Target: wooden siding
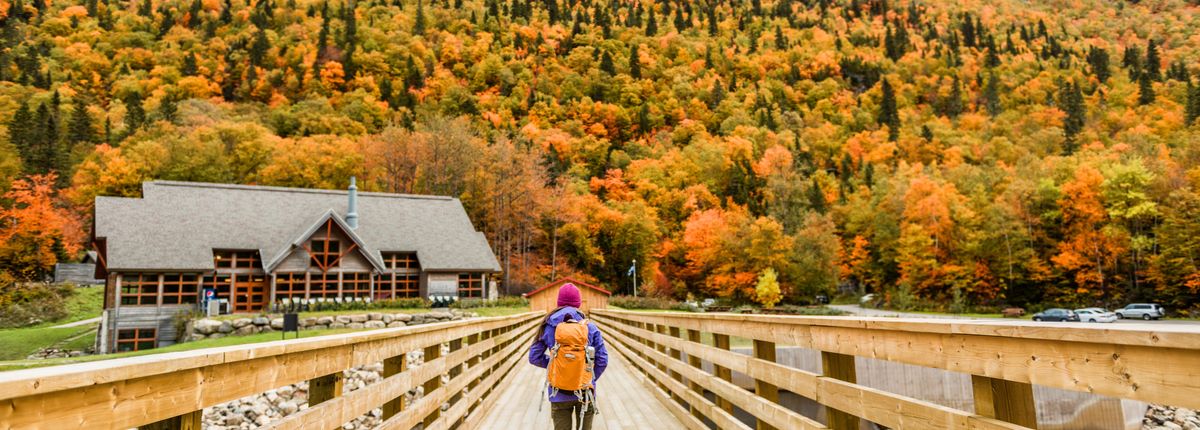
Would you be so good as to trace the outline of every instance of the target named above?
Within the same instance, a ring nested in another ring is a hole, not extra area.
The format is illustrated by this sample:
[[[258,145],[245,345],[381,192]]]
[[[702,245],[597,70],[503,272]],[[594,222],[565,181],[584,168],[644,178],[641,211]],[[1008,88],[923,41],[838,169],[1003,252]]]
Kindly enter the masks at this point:
[[[110,344],[115,337],[116,330],[136,328],[157,328],[157,346],[167,346],[176,343],[179,335],[173,320],[178,313],[198,309],[195,305],[130,306],[126,305],[110,311],[111,322],[108,337]],[[111,343],[109,350],[113,350]]]
[[[311,259],[307,251],[302,247],[297,247],[276,267],[275,273],[310,271],[314,273],[321,273],[318,268],[310,264]],[[356,248],[339,260],[338,267],[329,269],[331,273],[338,272],[367,272],[375,269],[363,255],[360,248]],[[353,243],[347,235],[335,227],[332,232],[331,237],[339,242],[340,250],[344,251]],[[325,238],[325,229],[321,228],[312,236],[321,239]],[[311,237],[303,243],[311,247]]]
[[[536,311],[542,311],[549,312],[557,307],[557,297],[561,285],[557,287],[547,288],[537,292],[529,297],[531,308]],[[582,304],[581,302],[580,310],[586,313],[594,309],[607,309],[608,295],[594,289],[582,286],[577,286],[581,294]]]

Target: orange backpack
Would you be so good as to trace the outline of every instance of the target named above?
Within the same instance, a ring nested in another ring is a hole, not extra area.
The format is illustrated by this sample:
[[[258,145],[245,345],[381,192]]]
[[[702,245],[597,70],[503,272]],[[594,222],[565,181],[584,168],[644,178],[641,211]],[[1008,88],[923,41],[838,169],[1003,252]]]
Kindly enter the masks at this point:
[[[547,376],[549,385],[555,389],[574,393],[580,398],[585,397],[578,395],[592,388],[594,349],[589,345],[587,319],[580,321],[569,320],[559,323],[555,330],[555,344],[550,350],[550,360]]]

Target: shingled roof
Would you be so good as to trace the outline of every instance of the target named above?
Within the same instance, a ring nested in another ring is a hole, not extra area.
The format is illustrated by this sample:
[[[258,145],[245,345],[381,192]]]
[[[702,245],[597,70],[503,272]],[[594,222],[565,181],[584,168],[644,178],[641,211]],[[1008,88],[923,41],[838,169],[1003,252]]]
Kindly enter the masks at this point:
[[[347,212],[348,192],[343,190],[323,190],[166,181],[144,182],[142,198],[97,197],[95,203],[95,237],[105,241],[107,269],[113,271],[153,270],[214,270],[212,249],[256,249],[264,260],[269,260],[296,240],[296,235],[330,213],[341,223]],[[423,269],[433,271],[499,271],[500,267],[483,234],[476,231],[458,199],[446,197],[360,192],[358,196],[359,227],[353,231],[363,243],[365,252],[379,260],[381,252],[415,252]]]

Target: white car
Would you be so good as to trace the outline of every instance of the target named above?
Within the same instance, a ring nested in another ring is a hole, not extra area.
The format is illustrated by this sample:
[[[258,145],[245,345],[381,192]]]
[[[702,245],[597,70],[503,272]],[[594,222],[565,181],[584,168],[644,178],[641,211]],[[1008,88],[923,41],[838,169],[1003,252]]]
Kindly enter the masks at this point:
[[[1101,308],[1086,308],[1074,310],[1079,317],[1081,322],[1087,322],[1110,323],[1114,322],[1118,319],[1115,313],[1106,310]]]

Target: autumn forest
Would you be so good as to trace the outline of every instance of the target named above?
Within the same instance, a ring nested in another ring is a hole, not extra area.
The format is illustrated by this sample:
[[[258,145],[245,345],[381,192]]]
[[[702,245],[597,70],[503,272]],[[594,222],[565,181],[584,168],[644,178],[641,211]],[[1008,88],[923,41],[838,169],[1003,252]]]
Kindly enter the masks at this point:
[[[816,297],[874,293],[893,308],[961,311],[1006,306],[1113,306],[1153,300],[1176,312],[1200,307],[1200,5],[1182,0],[967,1],[910,0],[0,0],[0,266],[8,282],[43,279],[56,262],[78,260],[89,247],[90,207],[95,196],[138,196],[143,181],[158,179],[342,189],[354,175],[363,190],[458,196],[501,260],[501,290],[518,294],[557,276],[573,275],[631,294],[630,266],[636,260],[641,293],[679,299],[719,297],[736,302],[764,301],[755,288],[765,280],[778,283],[783,303],[806,304]]]

